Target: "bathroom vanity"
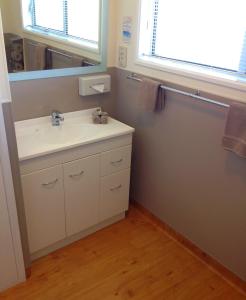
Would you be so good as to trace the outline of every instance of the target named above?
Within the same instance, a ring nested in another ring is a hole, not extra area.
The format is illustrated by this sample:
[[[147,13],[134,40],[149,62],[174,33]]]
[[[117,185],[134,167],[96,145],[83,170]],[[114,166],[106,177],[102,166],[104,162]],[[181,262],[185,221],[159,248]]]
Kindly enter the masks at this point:
[[[109,117],[108,125],[93,124],[91,116],[95,109],[63,114],[64,120],[60,126],[52,126],[50,116],[41,118],[17,122],[15,124],[22,182],[30,250],[32,259],[38,258],[124,218],[129,204],[129,190],[133,127],[132,128]]]

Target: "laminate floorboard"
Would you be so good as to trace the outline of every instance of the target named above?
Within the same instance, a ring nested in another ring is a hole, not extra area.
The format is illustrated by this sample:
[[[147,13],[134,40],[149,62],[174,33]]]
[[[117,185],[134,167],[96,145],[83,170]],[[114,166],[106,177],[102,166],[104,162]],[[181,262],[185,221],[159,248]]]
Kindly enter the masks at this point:
[[[135,207],[131,207],[126,219],[55,252],[34,262],[30,278],[25,282],[0,294],[0,299],[23,300],[112,300],[125,300],[129,299],[144,300],[231,300],[246,299],[246,297],[212,270],[211,268],[191,254],[181,245],[154,224]]]

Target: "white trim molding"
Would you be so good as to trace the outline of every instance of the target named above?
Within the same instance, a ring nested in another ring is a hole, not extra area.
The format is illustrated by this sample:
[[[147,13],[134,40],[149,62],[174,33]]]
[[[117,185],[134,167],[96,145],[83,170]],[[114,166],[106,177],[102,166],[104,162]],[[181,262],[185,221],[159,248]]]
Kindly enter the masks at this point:
[[[1,280],[0,285],[0,290],[23,281],[26,279],[22,248],[19,227],[15,198],[11,168],[7,142],[6,132],[2,107],[2,103],[7,102],[11,102],[10,86],[9,86],[7,69],[5,51],[2,28],[1,13],[0,15],[0,67],[1,71],[0,76],[0,140],[1,184],[2,193],[0,196],[0,204],[3,209],[1,212],[5,220],[4,225],[1,229],[1,233],[0,238],[9,238],[10,243],[8,248],[8,252],[0,251],[1,261],[5,261],[5,255],[6,257],[6,262],[4,268],[1,264],[0,271],[0,276]],[[6,277],[5,271],[8,270],[9,277]],[[10,261],[12,256],[12,262]]]
[[[11,98],[9,82],[8,83],[7,71],[8,73],[7,68],[6,57],[4,41],[2,25],[1,10],[0,11],[0,71],[1,69],[0,76],[0,103],[7,102],[9,102]]]

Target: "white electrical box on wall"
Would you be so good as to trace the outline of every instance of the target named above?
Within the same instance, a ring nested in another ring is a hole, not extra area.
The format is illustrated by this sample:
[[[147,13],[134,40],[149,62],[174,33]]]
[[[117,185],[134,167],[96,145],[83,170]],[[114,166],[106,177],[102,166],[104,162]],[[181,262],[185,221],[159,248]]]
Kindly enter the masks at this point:
[[[111,88],[111,76],[106,74],[102,75],[97,75],[81,77],[79,79],[79,94],[82,96],[86,96],[105,93],[110,92]]]
[[[119,48],[119,55],[118,59],[119,63],[119,67],[126,68],[127,66],[127,47],[121,46]]]

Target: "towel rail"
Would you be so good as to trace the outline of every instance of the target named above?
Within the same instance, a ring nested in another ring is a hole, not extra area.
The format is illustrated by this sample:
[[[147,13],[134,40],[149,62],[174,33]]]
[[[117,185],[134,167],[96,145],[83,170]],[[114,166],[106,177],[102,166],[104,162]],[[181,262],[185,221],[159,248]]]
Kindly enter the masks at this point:
[[[72,56],[56,50],[49,48],[47,48],[47,51],[49,51],[53,53],[55,53],[62,56],[72,59]],[[40,44],[42,44],[38,42],[36,43],[29,41],[28,42],[29,44],[36,47],[37,46]]]
[[[160,86],[160,87],[165,90],[173,92],[179,94],[194,98],[199,100],[214,104],[222,107],[229,108],[230,108],[230,105],[208,98],[207,98],[200,96],[200,92],[198,89],[196,93],[191,93],[180,90],[163,85]],[[142,82],[143,80],[140,78],[134,73],[132,74],[127,76],[127,80],[128,79],[134,80],[138,82]]]
[[[66,57],[70,59],[72,59],[72,56],[61,52],[50,48],[46,48],[48,49],[46,50],[56,54]]]

